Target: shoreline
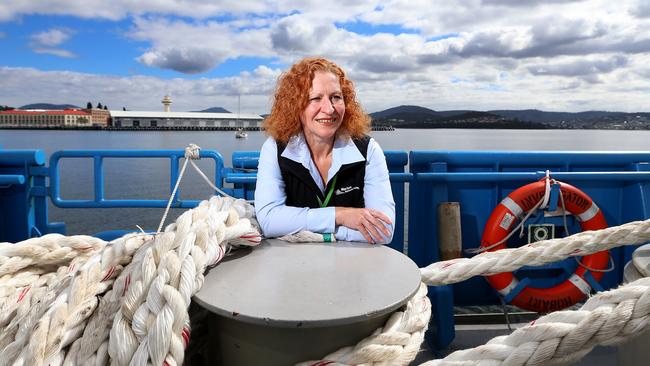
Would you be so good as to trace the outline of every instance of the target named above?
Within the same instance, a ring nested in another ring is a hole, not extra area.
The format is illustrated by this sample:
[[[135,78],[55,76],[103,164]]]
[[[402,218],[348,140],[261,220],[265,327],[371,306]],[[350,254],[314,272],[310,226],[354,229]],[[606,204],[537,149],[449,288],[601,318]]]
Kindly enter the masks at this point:
[[[235,131],[239,130],[248,131],[263,131],[263,128],[259,127],[234,127],[230,126],[224,127],[221,126],[217,127],[191,126],[167,127],[162,126],[158,127],[106,127],[96,126],[90,127],[68,126],[54,126],[50,127],[46,126],[37,126],[33,127],[19,126],[0,126],[0,130],[50,130],[54,131],[61,130],[69,131],[69,130],[92,131]],[[394,131],[395,127],[385,126],[374,126],[370,128],[373,131]]]

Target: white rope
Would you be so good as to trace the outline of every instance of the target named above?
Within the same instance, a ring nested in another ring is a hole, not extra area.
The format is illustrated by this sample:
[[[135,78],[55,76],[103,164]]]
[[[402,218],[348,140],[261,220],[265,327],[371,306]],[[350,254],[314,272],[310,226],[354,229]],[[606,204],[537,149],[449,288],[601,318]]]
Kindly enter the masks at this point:
[[[45,292],[34,297],[34,304],[23,316],[13,318],[0,336],[1,352],[0,364],[70,365],[105,364],[110,355],[113,363],[122,364],[166,363],[170,365],[182,364],[186,342],[189,337],[189,324],[187,312],[191,297],[202,286],[204,268],[218,262],[232,245],[257,245],[261,236],[250,220],[255,211],[245,201],[214,196],[210,201],[203,201],[197,208],[187,211],[158,236],[131,234],[112,242],[82,264],[77,263],[74,276],[65,271],[66,281],[57,280],[58,288],[45,288]],[[25,251],[18,243],[11,249]],[[71,267],[60,267],[67,271]]]
[[[482,365],[548,365],[569,364],[580,359],[595,347],[601,345],[605,346],[621,344],[650,329],[650,278],[646,277],[612,290],[599,293],[589,299],[579,310],[555,312],[541,317],[529,325],[518,329],[506,336],[495,337],[484,345],[475,348],[457,351],[443,359],[426,362],[421,366]]]
[[[170,366],[182,364],[189,331],[189,319],[187,312],[191,297],[202,287],[204,268],[221,260],[231,240],[260,235],[246,217],[240,217],[239,213],[254,212],[248,208],[236,206],[246,205],[244,201],[221,197],[214,197],[181,215],[173,225],[168,226],[164,233],[156,236],[151,246],[132,262],[137,274],[131,277],[131,284],[124,295],[124,300],[114,319],[109,339],[108,352],[113,362],[120,365],[150,363],[157,365],[167,362]],[[257,244],[259,240],[251,241],[247,239],[237,243]],[[121,276],[117,282],[128,280]]]
[[[301,231],[296,233],[283,236],[278,238],[278,239],[289,242],[296,243],[321,242],[335,242],[336,239],[334,234],[324,234],[316,233],[308,231]],[[324,240],[326,235],[328,236],[328,240]]]
[[[556,262],[572,256],[584,256],[623,245],[636,245],[644,243],[650,240],[650,220],[631,222],[620,226],[594,231],[586,231],[575,234],[569,237],[539,241],[517,248],[508,248],[492,252],[485,252],[471,258],[461,258],[445,261],[437,262],[421,269],[423,281],[429,285],[439,285],[455,283],[480,275],[491,275],[506,272],[511,272],[525,266],[536,266]]]
[[[443,360],[437,360],[423,364],[427,366],[436,365],[537,365],[566,364],[580,359],[597,344],[611,344],[624,341],[649,328],[647,324],[650,317],[650,292],[647,287],[639,289],[639,285],[650,286],[650,279],[646,278],[644,282],[637,282],[621,287],[613,292],[599,294],[591,298],[581,309],[582,313],[560,312],[551,314],[528,327],[535,329],[527,339],[524,330],[517,330],[508,337],[517,347],[508,343],[506,348],[501,343],[502,337],[497,337],[487,344],[468,351],[458,351]],[[541,241],[520,248],[486,252],[469,259],[458,259],[434,263],[421,270],[423,283],[429,285],[441,285],[459,282],[477,275],[486,275],[514,270],[525,265],[539,265],[560,260],[572,255],[584,255],[619,246],[640,244],[650,240],[650,219],[601,230],[583,232],[566,238]],[[297,364],[301,366],[331,365],[348,366],[359,364],[370,365],[396,365],[395,360],[401,357],[391,337],[384,342],[377,341],[371,350],[364,348],[364,341],[353,347],[345,347],[317,362],[313,361]],[[634,308],[636,319],[628,320],[630,326],[620,323],[621,315],[610,310],[623,307],[625,313],[630,311],[630,301],[620,306],[609,303],[618,297],[626,300],[634,294],[645,294],[642,302]],[[604,334],[579,342],[585,324],[593,323],[603,327]],[[553,314],[568,314],[565,322],[574,323],[575,332],[567,332],[567,325],[562,323],[556,331],[554,322],[562,322],[563,316]],[[554,349],[563,342],[570,344],[558,354]],[[623,329],[622,333],[611,338],[611,328]],[[557,340],[558,335],[572,333],[573,338]],[[339,351],[349,358],[334,358],[340,356]],[[414,359],[414,355],[407,360],[406,365]],[[550,339],[546,344],[540,341]],[[556,256],[546,255],[557,252]],[[611,313],[610,319],[604,316]],[[352,350],[363,350],[356,353]]]
[[[106,246],[99,238],[90,244],[83,240],[57,247],[51,245],[62,237],[46,236],[33,248],[34,240],[16,244],[0,243],[0,287],[0,300],[3,307],[0,319],[0,364],[102,365],[151,364],[181,365],[189,337],[189,319],[187,312],[191,296],[202,286],[204,268],[220,261],[233,245],[257,245],[260,240],[251,204],[227,197],[215,197],[186,212],[160,233],[188,161],[199,171],[191,160],[199,156],[198,146],[192,144],[186,151],[186,161],[179,175],[156,235],[130,234]],[[519,248],[484,253],[471,258],[435,263],[421,270],[424,282],[402,311],[394,312],[386,324],[354,347],[345,347],[318,361],[310,361],[299,365],[407,365],[415,358],[427,327],[431,312],[431,305],[426,294],[426,285],[455,283],[476,275],[487,275],[514,270],[525,265],[540,265],[573,256],[581,256],[623,245],[639,244],[650,240],[650,219],[592,232],[583,232],[567,238],[542,241]],[[437,360],[424,365],[497,364],[528,365],[569,363],[580,358],[595,346],[620,343],[648,328],[650,313],[650,279],[644,278],[615,290],[593,296],[579,311],[552,313],[505,337],[497,337],[484,346],[454,353],[444,360]],[[284,238],[293,241],[325,241],[323,234],[301,232]],[[18,289],[19,303],[32,305],[20,309],[11,308]],[[544,206],[548,199],[543,199],[538,205]]]
[[[429,323],[431,312],[431,304],[427,296],[427,287],[422,282],[417,292],[408,302],[404,310],[394,312],[383,327],[377,329],[368,337],[359,342],[356,346],[342,348],[326,356],[322,360],[302,362],[295,366],[342,365],[387,365],[397,366],[408,365],[415,357],[419,350]]]
[[[15,362],[21,364],[28,360],[36,364],[53,363],[47,359],[57,358],[62,349],[75,339],[84,328],[85,322],[97,305],[98,295],[102,294],[111,285],[115,275],[121,271],[122,263],[130,261],[132,255],[140,246],[146,238],[140,235],[131,234],[113,242],[79,266],[78,270],[71,271],[69,276],[70,284],[64,287],[62,291],[52,293],[47,302],[31,308],[29,313],[19,323],[15,339],[4,347],[2,351],[3,356],[0,360],[0,365],[7,365]]]
[[[160,222],[158,227],[156,231],[156,234],[160,233],[169,211],[172,202],[176,194],[178,188],[182,179],[189,160],[201,158],[200,157],[200,147],[194,144],[190,144],[189,146],[185,148],[185,161],[180,171],[179,176],[176,181],[173,189]]]

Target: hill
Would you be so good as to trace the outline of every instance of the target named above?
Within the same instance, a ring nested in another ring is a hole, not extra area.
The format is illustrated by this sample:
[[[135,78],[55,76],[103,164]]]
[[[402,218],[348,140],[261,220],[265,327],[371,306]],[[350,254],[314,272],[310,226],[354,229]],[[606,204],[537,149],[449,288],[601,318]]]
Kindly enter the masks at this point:
[[[213,113],[231,113],[231,112],[221,107],[212,107],[210,108],[198,111],[194,111],[196,112]]]
[[[527,110],[492,110],[487,112],[500,115],[506,118],[526,121],[546,123],[549,122],[557,122],[576,119],[591,120],[614,116],[621,116],[626,113],[620,112],[594,111],[589,111],[573,113],[569,112],[549,112],[533,109],[529,109]]]
[[[378,112],[371,113],[370,116],[374,119],[380,119],[395,118],[394,115],[408,115],[433,116],[437,116],[438,114],[436,111],[426,108],[418,106],[406,105],[391,108]]]
[[[492,110],[485,112],[465,110],[435,111],[427,108],[416,106],[400,106],[370,114],[374,126],[391,126],[397,128],[520,128],[524,129],[533,128],[566,128],[589,129],[650,129],[650,113],[634,113],[599,111],[569,112],[548,112],[534,109],[518,110]]]
[[[32,103],[34,104],[29,104],[19,107],[18,109],[24,110],[29,109],[35,109],[52,110],[75,109],[80,109],[80,107],[74,105],[66,104],[61,104],[39,103]]]

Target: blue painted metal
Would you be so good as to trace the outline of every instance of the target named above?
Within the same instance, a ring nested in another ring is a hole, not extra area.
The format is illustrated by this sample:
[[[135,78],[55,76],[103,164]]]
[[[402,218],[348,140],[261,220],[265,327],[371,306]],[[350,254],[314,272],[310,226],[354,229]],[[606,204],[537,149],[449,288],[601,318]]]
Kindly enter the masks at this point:
[[[460,201],[463,244],[465,249],[478,246],[484,225],[491,211],[503,197],[520,186],[544,177],[547,169],[553,178],[574,184],[591,196],[602,209],[609,225],[650,218],[650,152],[518,152],[412,151],[409,156],[405,151],[385,151],[396,207],[396,229],[391,247],[403,251],[405,219],[405,186],[409,182],[408,226],[408,255],[421,267],[439,260],[437,240],[437,205],[441,202]],[[127,150],[62,151],[51,155],[49,168],[45,166],[45,155],[41,150],[0,151],[0,241],[16,242],[31,237],[53,232],[65,233],[65,225],[58,223],[47,223],[47,197],[58,207],[165,207],[168,201],[154,199],[120,200],[106,200],[104,189],[104,159],[109,158],[170,158],[170,193],[175,183],[184,152],[176,150],[145,151]],[[438,348],[445,348],[454,339],[453,305],[499,304],[498,297],[482,278],[474,278],[457,285],[433,287],[429,290],[433,305],[434,325],[428,339]],[[225,167],[221,155],[214,151],[202,150],[201,157],[213,159],[216,165],[214,181],[217,186],[235,196],[253,199],[259,155],[258,151],[234,152],[231,167]],[[65,200],[60,197],[59,166],[60,159],[84,159],[93,159],[94,178],[93,182],[94,200]],[[564,280],[566,274],[574,271],[577,265],[573,259],[541,267],[523,268],[515,273],[538,287],[542,284],[551,286]],[[623,266],[630,258],[634,248],[624,247],[611,252],[617,269],[605,275],[600,285],[607,289],[620,282]],[[532,215],[530,224],[554,223],[557,231],[562,227],[562,217],[546,218],[542,215]],[[192,208],[199,200],[181,200],[177,194],[171,207]],[[571,234],[581,230],[577,221],[570,215],[567,222]],[[101,234],[107,239],[127,233],[121,230]],[[522,240],[514,239],[510,245],[520,244]],[[49,176],[50,188],[44,184]],[[404,171],[409,164],[409,172]]]
[[[534,172],[505,172],[498,175],[491,173],[480,172],[460,173],[448,172],[450,173],[416,173],[418,181],[469,182],[497,182],[520,181],[528,180],[532,182],[544,178],[546,173],[542,171]],[[600,181],[628,181],[632,180],[639,181],[650,181],[650,172],[553,172],[553,178],[562,181],[592,181],[596,179]]]
[[[64,233],[65,229],[62,223],[47,224],[47,209],[45,180],[42,173],[47,170],[44,166],[45,158],[44,152],[40,150],[0,150],[0,242],[18,242],[33,237],[55,232]]]
[[[259,161],[259,151],[239,151],[232,154],[232,168],[226,168],[224,172],[225,178],[225,182],[233,184],[233,192],[238,196],[240,196],[248,200],[254,200],[254,195],[258,163]]]
[[[548,208],[546,208],[550,211],[554,211],[557,210],[559,194],[560,194],[560,185],[557,183],[553,183],[550,187],[550,193],[548,203]]]
[[[650,218],[650,152],[527,152],[427,151],[411,151],[409,158],[409,168],[414,177],[409,186],[409,206],[408,255],[421,267],[439,260],[438,245],[437,208],[440,202],[460,201],[463,249],[479,247],[483,228],[494,207],[508,194],[518,187],[545,177],[546,170],[550,170],[552,178],[575,185],[591,197],[603,211],[609,225],[613,226],[632,221]],[[449,304],[466,305],[500,304],[496,293],[483,278],[474,278],[452,286],[453,302],[436,300],[448,291],[447,286],[430,288],[431,298],[440,317],[434,317],[436,333],[433,343],[438,346],[446,346],[453,337],[453,319],[443,317],[452,317],[453,311]],[[551,271],[553,275],[548,279],[549,269],[526,268],[522,269],[535,287],[549,287],[566,278],[564,266],[571,266],[571,273],[577,264],[567,261]],[[621,283],[623,267],[634,248],[624,247],[610,251],[617,266],[615,270],[605,275],[600,283],[606,289]],[[526,224],[553,223],[560,236],[565,236],[561,217],[546,217],[534,214]],[[580,232],[579,222],[570,215],[568,219],[569,233]],[[509,247],[526,243],[515,234],[510,240]]]
[[[17,184],[21,185],[25,183],[25,177],[24,175],[14,174],[8,175],[10,174],[3,174],[5,175],[0,175],[0,185],[8,185]]]
[[[517,284],[511,291],[511,292],[506,295],[503,300],[507,303],[511,302],[521,291],[531,283],[531,279],[527,277],[525,277],[517,283]]]
[[[408,154],[404,151],[392,151],[388,150],[384,152],[388,169],[392,192],[395,203],[396,220],[394,230],[393,240],[387,246],[404,253],[405,216],[404,218],[405,206],[405,183],[409,182],[414,176],[410,173],[405,172],[405,168],[408,163]]]
[[[0,156],[0,166],[18,166],[26,164],[27,165],[43,165],[45,162],[45,153],[41,150],[3,150]]]
[[[179,176],[179,160],[184,158],[184,150],[70,150],[55,152],[50,158],[50,197],[54,205],[65,208],[84,208],[133,207],[163,208],[167,206],[168,200],[142,199],[107,199],[104,194],[104,176],[103,163],[105,158],[170,158],[170,195]],[[59,164],[62,159],[79,159],[88,158],[93,159],[94,175],[93,185],[94,189],[94,200],[75,200],[63,199],[60,195]],[[215,164],[214,184],[219,188],[223,188],[223,158],[217,151],[201,150],[200,157],[212,159]],[[179,199],[181,189],[179,187],[170,207],[179,208],[193,208],[201,201],[197,200],[183,200]]]

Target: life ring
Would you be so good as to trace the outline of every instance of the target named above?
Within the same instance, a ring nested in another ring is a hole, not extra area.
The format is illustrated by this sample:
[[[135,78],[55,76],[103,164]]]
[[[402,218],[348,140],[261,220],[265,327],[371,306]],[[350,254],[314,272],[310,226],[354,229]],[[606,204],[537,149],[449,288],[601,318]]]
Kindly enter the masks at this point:
[[[582,257],[582,266],[578,266],[575,272],[565,281],[551,288],[534,288],[526,285],[509,303],[524,309],[545,313],[563,309],[584,299],[591,291],[591,287],[585,278],[585,274],[589,269],[603,270],[609,265],[609,252],[606,250]],[[522,186],[511,193],[498,204],[491,214],[485,226],[481,242],[481,247],[489,247],[503,240],[510,232],[517,222],[545,196],[546,184],[545,179]],[[605,229],[607,225],[603,213],[592,199],[579,189],[569,184],[557,181],[552,181],[560,185],[560,192],[564,200],[565,210],[576,216],[583,231]],[[490,285],[506,298],[517,286],[520,282],[510,271],[485,277]],[[594,279],[600,280],[603,275],[603,271],[590,271]],[[506,241],[488,250],[491,251],[506,248]],[[560,197],[558,197],[558,207],[562,207],[560,203]]]

